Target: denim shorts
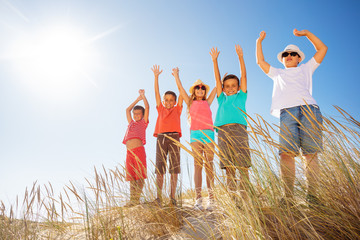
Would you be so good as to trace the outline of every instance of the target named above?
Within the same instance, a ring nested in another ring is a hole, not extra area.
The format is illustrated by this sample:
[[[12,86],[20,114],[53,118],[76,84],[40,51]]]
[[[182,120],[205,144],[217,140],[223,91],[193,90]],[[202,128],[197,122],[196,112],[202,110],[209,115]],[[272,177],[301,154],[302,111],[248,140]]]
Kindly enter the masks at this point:
[[[290,107],[292,108],[281,109],[280,114],[280,146],[279,153],[285,152],[292,153],[298,155],[301,148],[303,155],[312,154],[318,152],[322,150],[322,121],[323,123],[322,115],[320,109],[317,105],[300,105],[302,106]]]
[[[191,130],[190,137],[190,143],[195,142],[200,142],[205,144],[207,143],[211,143],[211,140],[214,141],[214,131],[212,130],[206,129],[204,130]]]

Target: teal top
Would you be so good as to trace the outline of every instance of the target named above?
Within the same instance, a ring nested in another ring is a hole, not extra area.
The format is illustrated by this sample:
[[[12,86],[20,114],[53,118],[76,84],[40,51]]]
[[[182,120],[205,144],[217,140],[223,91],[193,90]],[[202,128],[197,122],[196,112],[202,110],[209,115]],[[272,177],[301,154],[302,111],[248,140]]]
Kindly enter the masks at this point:
[[[218,108],[215,121],[214,126],[218,127],[224,125],[228,124],[235,123],[241,124],[247,126],[247,121],[246,123],[247,116],[242,111],[246,112],[245,105],[247,98],[247,93],[244,93],[241,89],[239,92],[233,95],[229,96],[227,96],[222,92],[218,98],[217,97],[218,103]]]

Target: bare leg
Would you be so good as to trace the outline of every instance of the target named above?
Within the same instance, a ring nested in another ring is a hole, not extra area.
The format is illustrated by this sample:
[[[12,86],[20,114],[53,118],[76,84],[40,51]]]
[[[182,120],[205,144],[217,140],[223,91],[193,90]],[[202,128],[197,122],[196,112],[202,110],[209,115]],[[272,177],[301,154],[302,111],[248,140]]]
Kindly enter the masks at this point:
[[[162,190],[163,186],[164,176],[165,175],[161,174],[158,173],[156,177],[157,189],[157,199],[158,197],[161,201],[162,199]]]
[[[130,203],[133,203],[135,201],[136,187],[136,182],[137,181],[134,180],[130,181]]]
[[[202,176],[203,160],[202,156],[203,152],[203,144],[199,142],[192,142],[191,145],[193,153],[194,159],[194,177],[195,187],[196,199],[197,199],[201,198],[202,180]]]
[[[209,197],[210,199],[214,199],[213,191],[214,181],[214,170],[213,163],[214,153],[212,149],[213,149],[213,144],[211,143],[207,143],[205,146],[205,152],[204,150],[205,160],[205,164],[206,180],[208,191]]]
[[[250,190],[249,187],[249,169],[247,168],[241,168],[239,169],[240,175],[240,185],[239,187],[242,199],[246,201],[247,199],[248,201],[248,191]]]
[[[137,204],[140,203],[140,197],[142,193],[144,184],[144,181],[145,183],[144,179],[140,179],[135,181],[136,188],[135,189],[134,200]]]
[[[240,181],[240,190],[244,190],[246,191],[248,190],[249,178],[249,169],[247,168],[242,168],[239,170],[241,178]]]
[[[236,178],[235,180],[236,169],[234,167],[228,166],[226,168],[227,182],[227,186],[229,190],[235,192],[236,190]]]
[[[289,198],[292,198],[294,193],[295,171],[295,157],[293,154],[287,153],[281,153],[280,156],[280,168],[281,178],[284,184],[285,196]]]
[[[317,186],[318,184],[317,177],[316,177],[319,173],[319,167],[317,154],[315,153],[316,154],[311,154],[305,155],[306,163],[306,176],[308,184],[308,194],[315,196],[316,196]]]
[[[178,174],[173,173],[172,172],[170,181],[171,183],[171,187],[170,192],[171,198],[175,199],[175,195],[176,189],[177,184]]]

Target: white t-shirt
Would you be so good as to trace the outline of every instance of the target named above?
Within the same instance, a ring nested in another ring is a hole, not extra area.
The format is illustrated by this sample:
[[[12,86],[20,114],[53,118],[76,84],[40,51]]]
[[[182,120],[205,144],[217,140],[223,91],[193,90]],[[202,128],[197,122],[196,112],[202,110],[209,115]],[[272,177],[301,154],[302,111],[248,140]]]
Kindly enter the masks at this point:
[[[280,117],[280,111],[281,109],[293,107],[308,104],[316,104],[315,100],[312,96],[312,76],[314,71],[320,64],[316,62],[314,58],[311,58],[307,63],[299,65],[298,67],[281,69],[273,68],[271,65],[268,75],[274,81],[272,98],[271,113],[273,115],[276,117]]]

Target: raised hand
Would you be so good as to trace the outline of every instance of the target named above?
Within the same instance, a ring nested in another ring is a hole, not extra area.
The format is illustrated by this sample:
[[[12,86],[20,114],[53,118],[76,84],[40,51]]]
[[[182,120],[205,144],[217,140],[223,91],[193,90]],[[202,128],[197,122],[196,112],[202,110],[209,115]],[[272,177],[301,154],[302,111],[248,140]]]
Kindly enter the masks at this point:
[[[266,36],[266,32],[265,31],[261,31],[263,32],[260,32],[258,40],[261,41],[263,41],[264,40]]]
[[[179,68],[177,67],[172,69],[172,74],[174,77],[178,77],[179,75]]]
[[[163,70],[160,70],[160,66],[155,64],[151,69],[153,72],[155,76],[156,77],[157,77],[161,74]]]
[[[210,52],[210,54],[212,58],[213,62],[215,59],[216,61],[219,55],[220,51],[216,50],[218,49],[213,47]]]
[[[311,32],[308,30],[302,30],[300,31],[294,28],[293,33],[296,36],[306,36],[308,39],[314,46],[316,50],[316,52],[314,56],[314,58],[317,63],[321,63],[323,60],[327,52],[328,48],[320,39]]]
[[[141,97],[145,96],[145,90],[144,89],[140,89],[139,92],[139,93]]]
[[[235,49],[238,56],[239,57],[243,57],[243,51],[240,45],[235,45]]]
[[[294,35],[297,36],[306,36],[307,35],[309,31],[307,30],[302,30],[300,31],[296,29],[294,29],[293,32]]]
[[[261,31],[259,35],[259,37],[256,42],[256,59],[257,63],[260,67],[266,74],[269,72],[270,66],[265,60],[262,48],[262,42],[265,38],[266,37],[266,33],[265,31]]]
[[[159,84],[158,82],[159,76],[162,72],[162,70],[160,70],[160,66],[155,64],[151,69],[153,71],[154,75],[154,84],[155,94],[156,104],[158,107],[161,103],[161,98],[159,90]]]

